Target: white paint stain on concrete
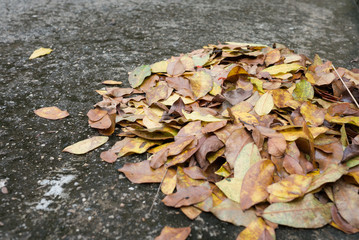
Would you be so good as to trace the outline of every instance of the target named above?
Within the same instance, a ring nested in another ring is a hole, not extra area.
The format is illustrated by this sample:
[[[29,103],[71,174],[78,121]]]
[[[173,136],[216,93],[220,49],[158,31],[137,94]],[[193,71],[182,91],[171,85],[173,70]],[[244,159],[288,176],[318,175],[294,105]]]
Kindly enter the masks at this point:
[[[48,186],[51,188],[42,196],[44,196],[36,206],[35,209],[39,210],[50,211],[54,210],[49,207],[50,204],[54,202],[53,200],[47,198],[65,198],[69,195],[68,194],[64,192],[64,188],[63,185],[67,184],[74,180],[76,177],[76,175],[72,175],[70,174],[68,175],[59,175],[54,178],[56,179],[45,179],[38,182],[38,183],[44,187]]]

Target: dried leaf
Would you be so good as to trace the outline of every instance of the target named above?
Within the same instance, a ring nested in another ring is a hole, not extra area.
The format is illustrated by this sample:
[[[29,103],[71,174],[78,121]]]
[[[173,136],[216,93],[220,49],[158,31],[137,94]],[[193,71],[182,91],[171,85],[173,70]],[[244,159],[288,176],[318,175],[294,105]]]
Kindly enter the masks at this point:
[[[191,76],[186,77],[190,80],[190,85],[193,92],[196,98],[197,99],[202,97],[212,90],[213,85],[213,81],[212,80],[211,75],[210,75],[204,71],[199,71],[201,72],[196,72]]]
[[[132,88],[135,88],[140,86],[143,82],[145,78],[151,75],[151,66],[149,65],[142,65],[133,70],[130,74],[128,80]]]
[[[267,190],[270,195],[268,199],[269,203],[280,202],[287,202],[291,201],[296,198],[303,196],[307,191],[312,181],[312,177],[295,174],[291,174],[291,175],[278,182],[271,185],[267,187]]]
[[[273,176],[275,168],[273,164],[270,160],[263,160],[258,162],[251,166],[244,177],[240,194],[240,205],[243,210],[247,209],[256,204],[263,201],[268,197],[268,193],[266,189],[273,181]]]
[[[243,181],[241,179],[235,178],[226,178],[221,181],[215,183],[221,191],[230,199],[238,203],[240,203],[240,196],[242,184]]]
[[[109,137],[105,136],[96,136],[91,138],[80,141],[63,149],[63,152],[68,152],[74,154],[84,154],[104,144],[108,141]]]
[[[261,116],[264,115],[269,114],[272,109],[273,109],[274,105],[273,99],[272,95],[268,92],[264,94],[259,98],[259,99],[255,105],[254,109],[257,114]]]
[[[42,47],[38,49],[33,52],[29,58],[30,60],[33,59],[49,54],[53,51],[52,49],[48,48],[42,48]]]
[[[303,117],[304,117],[305,121],[309,122],[312,126],[319,126],[323,124],[325,117],[325,110],[321,108],[319,108],[315,105],[308,101],[304,103],[303,103],[301,107],[300,108],[300,112]]]
[[[162,229],[162,230],[160,235],[154,239],[157,240],[186,240],[189,235],[191,231],[191,229],[190,227],[180,228],[173,228],[166,226]]]
[[[123,83],[120,81],[110,80],[106,80],[102,82],[102,84],[111,85],[119,85]]]
[[[252,142],[244,146],[238,156],[234,164],[234,177],[238,179],[243,180],[243,179],[245,175],[252,165],[261,160],[261,156],[257,146]]]
[[[341,180],[337,182],[336,182],[333,187],[334,199],[335,204],[341,216],[352,226],[359,229],[359,197],[358,190],[359,192],[359,187],[351,184],[346,183],[342,180]]]
[[[237,226],[247,226],[253,221],[257,219],[257,217],[254,210],[250,209],[246,211],[242,211],[241,207],[240,209],[240,204],[233,201],[229,199],[227,199],[223,201],[218,206],[211,208],[211,212],[219,219],[223,221],[229,222]]]
[[[225,142],[225,156],[227,161],[233,169],[236,160],[243,147],[249,143],[249,142],[253,142],[251,137],[244,128],[242,128],[234,130]]]
[[[344,166],[335,164],[331,164],[325,171],[319,174],[314,176],[312,180],[311,184],[307,192],[311,192],[311,191],[315,190],[325,184],[331,182],[335,182],[343,175],[347,173],[347,168]]]
[[[157,62],[151,65],[151,71],[154,73],[163,73],[167,72],[168,61],[159,61],[161,62]]]
[[[64,118],[68,116],[69,116],[69,114],[66,110],[62,111],[62,110],[56,107],[46,107],[42,108],[39,109],[35,110],[34,109],[34,113],[40,117],[52,120],[56,120]]]
[[[188,206],[197,203],[201,202],[210,196],[212,191],[205,187],[199,186],[191,186],[189,187],[180,189],[175,193],[166,196],[162,201],[166,206],[171,206],[177,208],[184,206]]]
[[[307,81],[303,79],[301,81],[296,84],[296,88],[294,90],[292,94],[294,99],[300,101],[307,101],[308,99],[312,99],[314,96],[314,90],[311,84]]]
[[[167,170],[163,167],[157,169],[153,169],[151,168],[148,160],[147,160],[137,163],[126,163],[122,168],[118,169],[118,171],[123,172],[129,180],[133,183],[160,183],[162,180]]]
[[[272,75],[278,74],[281,73],[285,73],[299,71],[297,70],[303,69],[303,66],[300,65],[296,63],[293,63],[289,64],[281,64],[269,67],[261,71],[266,72],[267,72]]]
[[[266,219],[272,222],[280,224],[297,228],[318,228],[330,223],[331,219],[331,208],[333,205],[332,203],[322,204],[315,198],[313,194],[307,194],[302,198],[301,198],[289,203],[276,203],[272,204],[264,210],[262,216]]]
[[[261,218],[256,218],[258,219],[254,220],[238,235],[237,240],[257,240],[261,239],[270,240],[274,240],[275,238],[275,234],[273,229],[266,225],[265,221]],[[263,239],[263,235],[266,236],[266,232],[270,233],[269,234],[269,237],[264,237]]]

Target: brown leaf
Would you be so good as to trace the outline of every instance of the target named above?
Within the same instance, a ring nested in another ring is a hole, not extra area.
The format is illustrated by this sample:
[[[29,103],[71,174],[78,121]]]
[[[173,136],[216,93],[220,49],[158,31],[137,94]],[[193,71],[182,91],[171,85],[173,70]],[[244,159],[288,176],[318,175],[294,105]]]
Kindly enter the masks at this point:
[[[172,194],[176,186],[177,178],[177,172],[176,170],[172,168],[168,168],[167,172],[163,181],[161,185],[161,190],[164,194],[169,195],[167,194]]]
[[[275,168],[273,164],[270,160],[263,160],[258,162],[251,166],[251,167],[246,174],[243,180],[240,196],[240,205],[243,210],[247,209],[256,204],[265,200],[269,195],[266,189],[273,181],[273,175]]]
[[[94,108],[96,109],[91,109],[87,114],[88,117],[90,121],[94,122],[98,121],[104,117],[108,112],[105,110],[103,110],[99,108]]]
[[[345,182],[341,180],[335,183],[333,187],[334,199],[335,204],[340,214],[349,224],[355,228],[359,228],[359,195],[358,193],[359,187]]]
[[[331,225],[345,232],[346,233],[351,234],[359,232],[359,229],[355,228],[348,223],[339,213],[338,210],[334,204],[331,209],[331,211],[333,223],[331,223]],[[334,223],[335,225],[332,224]]]
[[[167,66],[167,73],[170,75],[175,76],[183,74],[185,71],[185,67],[181,60],[180,59],[176,59],[171,61],[170,61]]]
[[[255,212],[252,208],[246,211],[242,211],[241,207],[240,209],[240,204],[233,201],[229,199],[226,199],[220,203],[218,206],[211,208],[211,212],[219,219],[223,221],[229,222],[237,226],[247,226],[253,221],[257,219]]]
[[[199,186],[193,186],[185,188],[179,190],[175,193],[166,196],[162,201],[166,206],[171,206],[177,208],[184,206],[188,206],[197,203],[201,202],[210,196],[212,191],[205,187]]]
[[[186,240],[189,235],[191,231],[191,229],[190,227],[180,228],[173,228],[166,226],[162,229],[162,230],[160,235],[154,239],[157,240]]]
[[[202,128],[202,133],[205,134],[209,133],[214,132],[222,128],[227,125],[227,120],[222,120],[224,121],[217,122],[213,122],[209,123]]]
[[[191,206],[185,206],[180,208],[183,213],[190,219],[193,220],[197,218],[202,212],[203,211],[195,207]]]
[[[101,152],[100,157],[103,161],[110,163],[114,163],[117,160],[118,156],[114,151],[109,150],[107,151]]]
[[[224,93],[223,95],[228,102],[233,105],[235,105],[249,98],[252,94],[252,90],[247,90],[247,91],[241,88],[237,88],[237,89],[230,91]]]
[[[268,153],[274,156],[279,157],[283,155],[286,149],[287,145],[285,138],[281,134],[277,136],[279,137],[270,137],[268,141]]]
[[[203,170],[201,170],[203,169],[197,166],[193,166],[191,167],[187,167],[183,169],[184,173],[190,177],[190,178],[195,179],[199,179],[206,180],[207,178],[204,174]]]
[[[163,167],[157,169],[153,169],[151,168],[148,160],[146,160],[138,163],[126,163],[122,168],[118,169],[118,171],[123,172],[129,180],[133,183],[159,183],[162,181],[163,177],[167,170]]]
[[[249,143],[253,141],[251,137],[244,128],[242,128],[234,130],[225,143],[225,148],[226,146],[225,153],[226,159],[229,164],[230,164],[231,168],[234,168],[234,163],[243,147]]]
[[[52,120],[56,120],[64,118],[68,116],[69,116],[69,114],[66,110],[62,111],[62,110],[56,107],[46,107],[42,108],[39,109],[35,110],[34,109],[34,113],[40,117]]]
[[[213,135],[205,139],[202,145],[195,154],[197,161],[202,169],[206,169],[208,167],[209,163],[206,158],[207,154],[210,152],[215,152],[222,148],[224,145],[222,141],[220,141],[216,135]]]
[[[281,56],[279,49],[275,49],[271,50],[271,51],[267,53],[265,60],[266,66],[268,66],[277,62],[280,60]]]
[[[107,129],[111,127],[112,126],[112,122],[110,117],[107,113],[107,111],[106,110],[106,115],[103,116],[100,120],[96,121],[92,121],[90,120],[88,121],[90,126],[93,128],[100,129]]]

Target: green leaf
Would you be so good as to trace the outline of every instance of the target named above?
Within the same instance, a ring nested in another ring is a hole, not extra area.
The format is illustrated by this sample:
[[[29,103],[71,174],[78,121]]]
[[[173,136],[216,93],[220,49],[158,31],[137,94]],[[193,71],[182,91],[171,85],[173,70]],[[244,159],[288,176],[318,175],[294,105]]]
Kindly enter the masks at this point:
[[[333,205],[333,203],[322,204],[315,198],[313,194],[306,194],[303,198],[287,203],[276,203],[272,204],[265,209],[262,216],[266,219],[272,222],[279,224],[293,227],[298,228],[318,228],[323,226],[331,222],[331,208]]]
[[[151,75],[151,66],[149,65],[142,65],[133,70],[130,74],[128,79],[131,86],[133,88],[139,87],[143,82],[146,77]]]
[[[303,79],[301,81],[297,83],[292,95],[295,100],[303,101],[307,101],[308,99],[312,99],[314,96],[314,90],[311,84],[307,81]]]

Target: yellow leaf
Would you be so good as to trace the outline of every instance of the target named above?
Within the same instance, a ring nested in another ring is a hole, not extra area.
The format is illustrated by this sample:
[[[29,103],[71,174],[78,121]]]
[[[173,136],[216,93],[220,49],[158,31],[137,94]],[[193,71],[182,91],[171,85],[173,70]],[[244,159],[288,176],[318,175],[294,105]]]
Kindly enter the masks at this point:
[[[265,115],[270,113],[270,112],[273,108],[274,107],[273,98],[271,94],[272,93],[266,92],[268,93],[263,94],[259,99],[255,105],[254,109],[257,114],[261,116]]]
[[[130,153],[135,153],[140,154],[146,152],[148,148],[158,144],[160,142],[151,141],[141,138],[126,138],[121,141],[121,142],[124,141],[124,143],[123,147],[119,150],[118,157],[120,157]]]
[[[267,72],[272,75],[275,75],[281,73],[286,73],[299,70],[299,69],[303,69],[303,66],[300,65],[296,63],[293,63],[289,64],[281,64],[269,67],[261,71],[266,72]]]
[[[49,48],[40,48],[36,50],[31,54],[32,55],[28,58],[31,59],[32,59],[40,57],[51,53],[53,50]]]
[[[252,84],[256,86],[257,90],[262,93],[266,92],[263,90],[263,83],[260,79],[251,77],[249,77],[250,80]]]
[[[270,194],[268,201],[272,203],[275,202],[288,202],[296,198],[304,195],[309,187],[311,183],[312,179],[312,177],[300,175],[298,174],[292,174],[284,179],[267,187],[267,190]]]
[[[190,85],[192,90],[194,94],[197,99],[202,97],[206,95],[207,93],[211,91],[213,86],[213,82],[210,74],[209,74],[204,71],[199,71],[201,72],[196,72],[191,76],[186,77],[190,80]]]
[[[230,199],[238,203],[240,203],[240,196],[242,184],[242,180],[237,178],[227,178],[215,183],[221,191]]]
[[[216,82],[213,82],[213,86],[211,91],[208,93],[214,96],[218,94],[221,94],[222,90],[221,86]]]
[[[174,190],[176,186],[177,176],[176,172],[177,173],[175,169],[170,168],[167,172],[165,177],[161,185],[161,191],[165,194],[167,195],[173,193]]]
[[[151,69],[152,73],[162,73],[160,72],[164,73],[167,72],[168,61],[159,61],[161,62],[157,62],[151,65]]]
[[[173,102],[176,102],[180,97],[184,103],[185,104],[189,104],[194,102],[195,101],[187,97],[181,97],[179,94],[175,93],[173,94],[165,100],[159,101],[163,104],[167,106],[171,106],[175,103]]]
[[[326,112],[324,109],[320,108],[308,101],[304,103],[303,103],[300,109],[300,112],[306,121],[310,123],[311,125],[316,126],[322,125],[323,121],[324,123],[325,113]]]
[[[110,80],[106,80],[102,82],[102,84],[111,85],[119,85],[123,83],[120,81]]]
[[[250,114],[251,113],[241,112],[243,113],[238,113],[237,115],[241,122],[246,123],[244,124],[254,125],[258,125],[259,123],[257,119],[254,115]]]
[[[97,136],[84,140],[80,141],[63,149],[64,152],[67,152],[75,154],[84,154],[102,145],[108,141],[109,137],[105,136]]]
[[[182,108],[182,112],[187,120],[190,121],[196,121],[198,120],[206,122],[216,122],[226,120],[224,119],[215,117],[215,116],[209,114],[205,115],[201,115],[199,112],[195,111],[191,113],[189,113],[185,112]]]
[[[251,240],[266,239],[270,239],[262,236],[264,235],[265,237],[265,231],[268,231],[270,237],[271,235],[272,239],[275,239],[275,234],[274,229],[273,229],[267,225],[266,224],[262,218],[258,217],[258,218],[250,223],[238,236],[236,240]]]

